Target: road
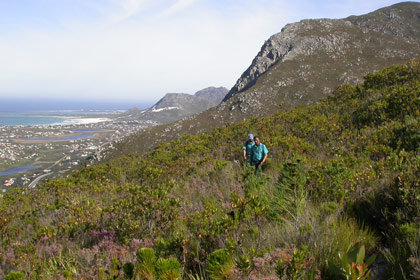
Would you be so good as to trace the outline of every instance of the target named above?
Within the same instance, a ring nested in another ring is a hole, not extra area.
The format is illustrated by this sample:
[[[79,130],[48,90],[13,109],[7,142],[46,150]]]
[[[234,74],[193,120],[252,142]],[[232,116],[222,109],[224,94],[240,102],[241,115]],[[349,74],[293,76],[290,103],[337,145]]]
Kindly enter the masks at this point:
[[[42,179],[47,176],[53,174],[53,172],[49,172],[51,173],[47,173],[39,176],[27,186],[29,186],[29,188],[35,188],[37,183]]]
[[[32,181],[28,186],[30,188],[35,188],[37,183],[42,179],[47,176],[53,174],[53,172],[50,172],[39,176]],[[53,164],[49,167],[46,169],[52,169],[52,167],[53,167],[63,160],[66,156],[64,156],[58,160]]]

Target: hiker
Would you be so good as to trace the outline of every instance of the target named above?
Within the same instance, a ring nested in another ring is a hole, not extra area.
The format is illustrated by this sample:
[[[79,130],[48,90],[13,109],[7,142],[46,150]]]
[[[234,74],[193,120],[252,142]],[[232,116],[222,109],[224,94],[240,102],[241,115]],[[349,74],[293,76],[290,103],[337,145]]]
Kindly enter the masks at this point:
[[[248,164],[246,165],[251,165],[252,161],[251,155],[252,153],[252,147],[255,145],[253,133],[248,135],[248,139],[245,143],[243,147],[243,151],[244,161]]]
[[[256,136],[255,138],[254,136],[255,143],[252,147],[251,149],[252,157],[252,161],[251,165],[256,167],[255,168],[255,174],[258,175],[263,172],[262,168],[264,165],[266,161],[268,154],[268,150],[265,145],[261,143],[260,138]]]

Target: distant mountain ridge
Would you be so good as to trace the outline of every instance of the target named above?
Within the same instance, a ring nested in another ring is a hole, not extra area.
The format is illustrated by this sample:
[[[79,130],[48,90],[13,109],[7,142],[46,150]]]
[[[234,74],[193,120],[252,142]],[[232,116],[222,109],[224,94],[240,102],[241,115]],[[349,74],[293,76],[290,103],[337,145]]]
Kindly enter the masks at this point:
[[[190,115],[199,113],[217,105],[223,100],[224,96],[228,93],[228,89],[221,87],[209,87],[196,92],[194,95],[183,93],[168,93],[151,107],[145,110],[131,110],[127,113],[131,115],[131,118],[142,121],[149,120],[162,124],[170,123]]]
[[[260,51],[220,104],[199,114],[187,117],[170,125],[159,126],[130,137],[116,149],[116,155],[131,152],[145,152],[159,143],[174,140],[185,134],[197,134],[242,120],[270,115],[280,110],[287,110],[297,105],[315,103],[329,95],[339,86],[345,84],[355,84],[361,82],[366,74],[375,72],[393,64],[401,64],[420,57],[420,2],[404,2],[360,16],[352,16],[342,19],[310,19],[288,24],[278,33],[270,37],[263,45]]]
[[[193,95],[199,98],[208,100],[214,104],[218,105],[224,98],[228,92],[229,90],[223,87],[217,87],[219,88],[213,87],[209,87],[198,91]]]
[[[197,92],[193,95],[188,94],[184,93],[168,93],[154,105],[150,108],[158,109],[163,108],[173,107],[184,108],[188,108],[192,111],[199,112],[214,106],[218,105],[223,99],[227,95],[228,89],[221,87],[208,87]]]

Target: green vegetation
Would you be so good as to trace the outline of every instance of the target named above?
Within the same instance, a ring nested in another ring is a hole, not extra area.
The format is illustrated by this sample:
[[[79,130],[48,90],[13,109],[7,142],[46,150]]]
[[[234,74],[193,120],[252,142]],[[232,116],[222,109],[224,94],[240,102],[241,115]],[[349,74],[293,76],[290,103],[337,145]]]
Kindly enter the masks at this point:
[[[337,267],[332,264],[331,266],[333,270],[337,271],[337,275],[341,275],[345,276],[349,280],[357,280],[370,279],[371,270],[367,267],[374,263],[376,255],[372,255],[365,263],[365,249],[364,245],[355,244],[355,245],[347,250],[344,254],[340,254],[341,267]]]
[[[330,98],[314,106],[296,108],[288,112],[279,112],[267,118],[253,119],[196,136],[188,135],[177,141],[161,144],[145,156],[130,154],[108,163],[85,168],[65,178],[50,181],[35,189],[12,189],[0,199],[0,278],[17,279],[24,274],[27,279],[328,279],[366,279],[375,274],[382,279],[416,279],[420,274],[420,61],[414,61],[404,65],[392,67],[368,76],[362,85],[339,87]],[[270,152],[265,173],[258,177],[240,161],[242,143],[249,132],[258,133]],[[370,266],[373,256],[382,261],[375,267]]]

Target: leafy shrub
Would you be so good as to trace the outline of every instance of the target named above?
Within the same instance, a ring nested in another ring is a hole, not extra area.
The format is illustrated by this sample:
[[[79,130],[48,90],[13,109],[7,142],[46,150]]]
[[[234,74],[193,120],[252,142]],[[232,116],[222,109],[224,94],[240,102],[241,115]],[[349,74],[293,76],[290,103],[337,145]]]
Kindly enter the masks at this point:
[[[302,211],[305,206],[307,195],[307,193],[304,188],[307,179],[302,170],[302,165],[300,160],[293,160],[284,164],[283,169],[278,178],[278,182],[275,186],[274,196],[271,203],[270,214],[274,219],[281,220],[297,217]]]
[[[420,275],[420,223],[409,223],[401,225],[398,232],[395,240],[392,244],[390,250],[382,250],[381,252],[387,260],[389,265],[387,270],[388,274],[388,277],[395,279],[407,279],[411,276],[415,278]]]
[[[155,251],[150,248],[142,248],[137,251],[137,260],[135,264],[128,263],[122,267],[125,274],[129,279],[133,279],[166,280],[174,280],[181,279],[181,265],[177,259],[172,257],[168,258],[156,258]]]
[[[209,258],[207,262],[207,266],[206,270],[212,280],[225,280],[230,279],[233,272],[234,267],[234,263],[233,259],[231,255],[227,249],[219,249],[210,254]]]
[[[308,262],[308,250],[306,246],[304,246],[300,249],[296,249],[294,250],[290,260],[286,261],[280,259],[277,264],[276,268],[276,272],[277,276],[281,279],[290,279],[294,280],[301,279],[315,279],[317,274],[311,266],[310,262]]]
[[[22,272],[10,272],[9,274],[5,276],[5,280],[16,280],[25,279],[25,274]]]
[[[382,235],[384,242],[392,242],[394,239],[401,225],[408,223],[415,222],[420,214],[420,175],[418,165],[420,162],[420,158],[414,158],[411,160],[405,159],[404,170],[400,171],[388,185],[383,186],[375,192],[364,198],[359,200],[353,204],[351,209],[357,218],[369,225],[379,233],[387,233]],[[397,163],[395,164],[402,164],[402,162]]]
[[[372,255],[365,261],[365,246],[357,243],[351,247],[349,247],[345,253],[340,252],[341,267],[339,267],[332,264],[329,268],[333,271],[338,275],[341,275],[348,279],[365,280],[370,279],[371,270],[368,268],[374,261],[377,255]]]
[[[157,278],[161,280],[174,280],[181,279],[181,265],[178,261],[178,260],[172,257],[167,259],[161,258],[158,259],[155,266],[156,270]]]
[[[136,256],[137,254],[137,261],[135,266],[134,275],[136,277],[140,277],[141,279],[150,280],[154,280],[155,278],[155,268],[156,258],[154,250],[150,248],[142,248],[137,251]]]

